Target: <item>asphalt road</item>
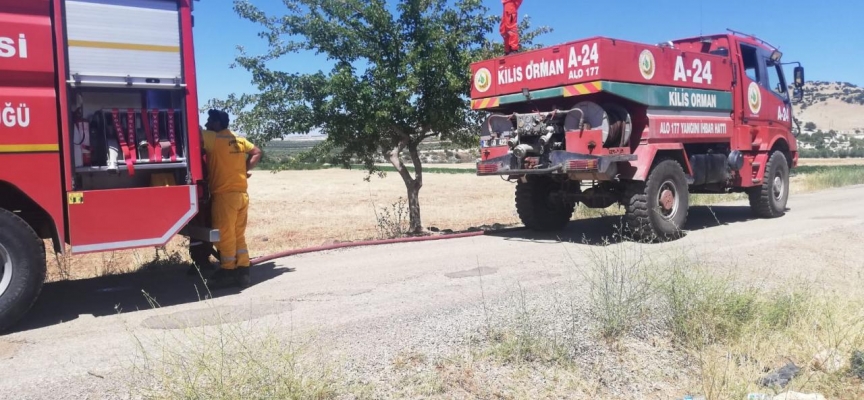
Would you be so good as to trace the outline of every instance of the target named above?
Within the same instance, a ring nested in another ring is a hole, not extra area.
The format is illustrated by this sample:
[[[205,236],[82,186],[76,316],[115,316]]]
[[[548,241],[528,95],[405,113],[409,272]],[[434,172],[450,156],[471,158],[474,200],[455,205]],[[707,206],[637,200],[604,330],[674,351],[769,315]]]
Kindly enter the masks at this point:
[[[436,329],[449,333],[435,335],[444,346],[449,334],[456,335],[476,318],[473,308],[481,297],[493,298],[518,284],[526,291],[541,291],[550,284],[573,277],[573,267],[586,263],[590,254],[633,244],[605,243],[604,238],[614,234],[615,217],[573,221],[565,231],[549,236],[520,231],[497,235],[438,241],[357,248],[297,256],[255,267],[253,274],[255,285],[241,292],[229,290],[215,293],[215,300],[198,301],[202,285],[178,270],[47,284],[37,305],[15,331],[0,337],[0,398],[104,398],[128,378],[128,363],[136,351],[137,338],[154,338],[183,326],[213,326],[221,317],[229,322],[249,320],[297,332],[311,330],[329,332],[333,342],[375,358],[414,341],[425,342],[424,333]],[[771,220],[753,220],[745,203],[691,208],[687,236],[675,243],[634,245],[648,253],[667,254],[675,250],[698,252],[700,260],[766,283],[794,274],[834,290],[858,290],[861,281],[864,231],[864,185],[792,196],[786,216]],[[145,291],[159,305],[155,308],[144,296]]]

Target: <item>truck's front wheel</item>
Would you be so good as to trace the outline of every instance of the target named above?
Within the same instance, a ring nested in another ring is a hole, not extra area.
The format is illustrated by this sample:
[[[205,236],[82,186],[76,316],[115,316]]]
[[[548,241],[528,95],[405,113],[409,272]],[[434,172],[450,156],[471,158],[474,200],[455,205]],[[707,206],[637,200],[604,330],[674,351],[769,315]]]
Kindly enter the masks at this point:
[[[45,279],[46,269],[45,249],[39,238],[28,224],[18,216],[4,209],[0,209],[0,331],[4,331],[19,321],[32,306],[40,293]]]
[[[687,217],[689,206],[689,189],[683,169],[679,163],[672,159],[665,159],[653,167],[646,182],[633,182],[628,185],[624,200],[626,209],[625,216],[626,228],[635,240],[650,241],[657,239],[664,241],[680,238]]]
[[[774,218],[784,215],[788,199],[789,191],[789,169],[786,156],[780,151],[775,151],[770,157],[766,168],[762,185],[748,190],[749,199],[752,210],[757,217],[766,218]]]
[[[519,217],[526,228],[539,231],[550,231],[563,229],[571,219],[576,203],[561,199],[554,199],[550,196],[554,191],[561,190],[561,185],[548,177],[542,176],[529,176],[525,183],[521,180],[517,183],[516,192],[516,206]]]

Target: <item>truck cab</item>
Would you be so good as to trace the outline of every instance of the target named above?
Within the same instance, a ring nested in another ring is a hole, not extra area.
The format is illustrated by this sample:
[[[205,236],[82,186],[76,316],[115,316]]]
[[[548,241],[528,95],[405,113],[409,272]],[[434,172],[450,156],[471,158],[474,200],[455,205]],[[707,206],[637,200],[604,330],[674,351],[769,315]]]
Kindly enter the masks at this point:
[[[731,59],[737,80],[733,82],[735,118],[740,127],[749,127],[758,131],[750,141],[744,134],[734,146],[737,150],[746,151],[756,144],[763,148],[765,144],[783,145],[792,157],[788,160],[791,168],[797,165],[798,158],[797,143],[788,136],[794,131],[792,112],[793,103],[801,101],[803,96],[803,69],[800,65],[793,70],[794,86],[787,79],[781,62],[782,54],[771,45],[753,36],[733,31],[729,34],[676,40],[671,43],[682,50],[720,55]],[[789,87],[793,87],[791,94]]]

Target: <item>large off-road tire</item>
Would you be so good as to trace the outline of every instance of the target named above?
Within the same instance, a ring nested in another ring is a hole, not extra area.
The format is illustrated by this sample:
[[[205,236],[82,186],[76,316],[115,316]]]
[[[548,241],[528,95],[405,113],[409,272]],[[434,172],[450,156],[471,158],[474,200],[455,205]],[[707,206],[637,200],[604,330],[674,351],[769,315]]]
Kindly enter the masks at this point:
[[[570,221],[576,206],[576,202],[562,201],[555,201],[550,198],[551,192],[561,189],[561,185],[548,177],[542,176],[529,176],[526,183],[521,180],[517,183],[515,196],[517,213],[526,228],[538,231],[551,231],[563,229]]]
[[[35,302],[43,286],[46,274],[46,261],[44,245],[30,226],[18,216],[4,209],[0,209],[0,331],[4,331],[14,325],[28,312]]]
[[[644,242],[673,240],[681,237],[686,222],[689,209],[689,190],[685,174],[681,165],[673,159],[664,159],[655,165],[649,173],[647,181],[643,182],[632,182],[627,185],[624,201],[626,210],[624,219],[626,232],[635,240]]]
[[[784,153],[780,151],[775,151],[771,155],[766,166],[763,182],[761,186],[755,187],[748,190],[749,198],[751,209],[756,216],[762,218],[774,218],[782,216],[785,214],[789,193],[789,170],[788,161]]]

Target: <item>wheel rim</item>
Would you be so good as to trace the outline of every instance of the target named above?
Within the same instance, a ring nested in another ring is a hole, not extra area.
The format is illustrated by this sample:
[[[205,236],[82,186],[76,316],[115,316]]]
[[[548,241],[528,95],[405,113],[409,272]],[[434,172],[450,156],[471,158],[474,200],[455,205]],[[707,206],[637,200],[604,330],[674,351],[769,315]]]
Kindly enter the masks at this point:
[[[658,198],[657,198],[660,214],[663,218],[668,220],[674,218],[678,210],[679,202],[678,194],[675,186],[672,181],[665,181],[660,187],[658,193]]]
[[[775,176],[773,180],[773,194],[775,201],[781,201],[784,193],[785,185],[783,181],[782,176],[779,171]]]
[[[8,289],[12,279],[12,275],[13,271],[12,266],[12,260],[10,254],[7,249],[3,244],[0,244],[0,296],[2,296]]]

